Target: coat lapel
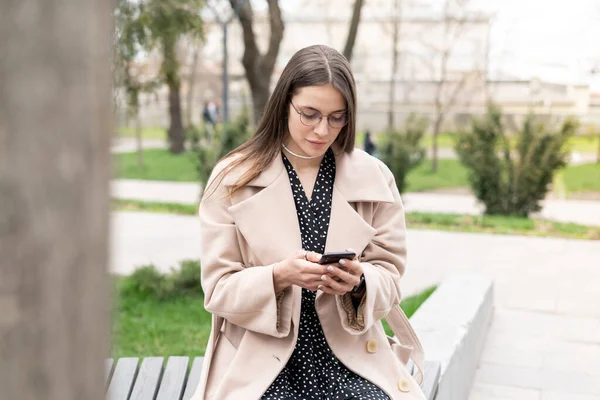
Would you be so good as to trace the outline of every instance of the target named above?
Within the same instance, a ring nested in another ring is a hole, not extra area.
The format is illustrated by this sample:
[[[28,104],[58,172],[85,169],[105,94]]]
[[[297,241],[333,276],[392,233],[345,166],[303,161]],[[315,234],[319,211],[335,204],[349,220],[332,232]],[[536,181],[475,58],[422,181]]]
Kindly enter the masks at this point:
[[[336,156],[336,174],[333,194],[331,215],[326,247],[326,251],[342,251],[350,247],[360,254],[369,243],[376,233],[375,229],[363,219],[361,215],[352,207],[352,203],[363,202],[393,202],[393,196],[376,160],[359,150],[355,150],[351,153],[344,153],[338,148],[333,148]]]
[[[356,251],[360,254],[370,241],[376,232],[354,209],[346,200],[338,188],[334,186],[330,219],[326,245],[326,252],[338,252],[350,248]]]
[[[250,186],[263,187],[259,192],[230,207],[229,211],[233,217],[238,228],[259,260],[265,265],[271,264],[293,256],[295,252],[302,248],[300,232],[291,186],[281,158],[277,157],[270,167],[262,173]]]
[[[258,192],[230,207],[229,210],[240,232],[244,237],[254,253],[265,266],[293,256],[296,251],[302,248],[299,225],[289,178],[281,157],[276,157],[269,167],[262,172],[249,186],[260,188]],[[333,191],[331,215],[325,251],[342,251],[347,248],[352,248],[360,254],[369,243],[376,232],[353,207],[351,203],[364,201],[373,202],[393,202],[393,196],[376,160],[359,150],[355,150],[351,153],[344,153],[334,146],[334,152],[336,159],[336,177]],[[239,174],[233,173],[224,179],[225,185],[231,185]]]

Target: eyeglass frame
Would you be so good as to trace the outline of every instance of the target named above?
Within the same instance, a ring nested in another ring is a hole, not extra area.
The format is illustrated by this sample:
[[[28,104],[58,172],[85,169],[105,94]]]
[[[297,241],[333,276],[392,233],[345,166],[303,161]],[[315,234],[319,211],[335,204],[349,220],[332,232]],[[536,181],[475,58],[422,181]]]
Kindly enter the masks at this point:
[[[302,121],[302,114],[306,115],[305,113],[297,109],[295,105],[293,104],[291,100],[289,100],[289,102],[292,106],[294,110],[298,113],[300,120],[301,123],[305,126],[309,127],[313,127],[318,126],[321,122],[324,117],[327,121],[328,126],[335,129],[340,129],[347,125],[349,123],[349,119],[347,118],[345,124],[339,127],[336,127],[332,126],[329,120],[329,117],[333,114],[339,113],[344,114],[348,117],[348,115],[347,110],[346,110],[342,112],[339,111],[331,113],[326,116],[323,115],[320,111],[316,110],[315,110],[320,116],[320,117],[317,123],[313,125],[308,125]]]

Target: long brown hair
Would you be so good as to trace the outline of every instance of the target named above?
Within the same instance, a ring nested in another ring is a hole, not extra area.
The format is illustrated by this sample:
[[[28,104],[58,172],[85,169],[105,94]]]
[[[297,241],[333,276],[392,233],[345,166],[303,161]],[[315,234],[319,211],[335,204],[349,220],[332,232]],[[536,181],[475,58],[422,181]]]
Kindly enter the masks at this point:
[[[356,117],[356,89],[355,82],[349,63],[345,57],[336,50],[324,45],[313,45],[297,51],[288,62],[281,75],[265,107],[263,115],[253,136],[246,142],[222,158],[219,162],[228,157],[237,156],[213,179],[213,183],[218,180],[222,180],[224,176],[242,163],[247,163],[248,167],[230,189],[230,195],[246,185],[258,176],[280,153],[287,130],[289,107],[288,103],[300,88],[318,85],[329,84],[340,91],[346,102],[348,122],[342,129],[335,141],[343,151],[348,153],[354,150]]]

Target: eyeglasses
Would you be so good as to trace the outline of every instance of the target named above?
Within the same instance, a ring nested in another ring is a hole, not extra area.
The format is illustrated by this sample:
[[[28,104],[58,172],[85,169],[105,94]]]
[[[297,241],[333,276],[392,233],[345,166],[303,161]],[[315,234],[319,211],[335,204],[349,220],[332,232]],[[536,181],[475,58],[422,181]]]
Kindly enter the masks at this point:
[[[296,112],[300,115],[300,122],[306,126],[313,127],[319,124],[323,118],[326,118],[329,125],[333,128],[338,129],[344,127],[348,122],[348,117],[347,113],[343,112],[338,112],[330,114],[324,117],[320,112],[316,111],[307,112],[298,110],[294,104],[290,100],[290,103]]]

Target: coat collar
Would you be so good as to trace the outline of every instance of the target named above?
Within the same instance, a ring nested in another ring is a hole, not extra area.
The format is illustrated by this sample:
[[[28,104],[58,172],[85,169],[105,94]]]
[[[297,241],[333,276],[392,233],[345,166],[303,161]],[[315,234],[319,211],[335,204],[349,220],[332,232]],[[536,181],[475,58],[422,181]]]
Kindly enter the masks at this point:
[[[335,156],[336,166],[335,187],[347,202],[393,202],[394,198],[381,169],[380,162],[358,148],[349,153],[344,152],[335,143],[332,147]],[[286,172],[281,156],[277,156],[266,169],[247,185],[266,188],[272,184]],[[233,170],[223,180],[224,186],[232,186],[242,174],[241,170]]]
[[[236,192],[232,198],[232,204],[228,209],[240,233],[263,265],[269,265],[290,257],[302,248],[299,225],[288,175],[280,156],[247,186],[262,188],[248,197],[248,191]],[[333,192],[331,213],[325,251],[342,251],[350,247],[361,254],[377,232],[357,211],[353,202],[394,202],[393,195],[379,161],[359,150],[355,150],[349,154],[334,150],[336,161],[336,176]],[[233,185],[241,173],[234,170],[225,176],[222,182],[224,186]]]

